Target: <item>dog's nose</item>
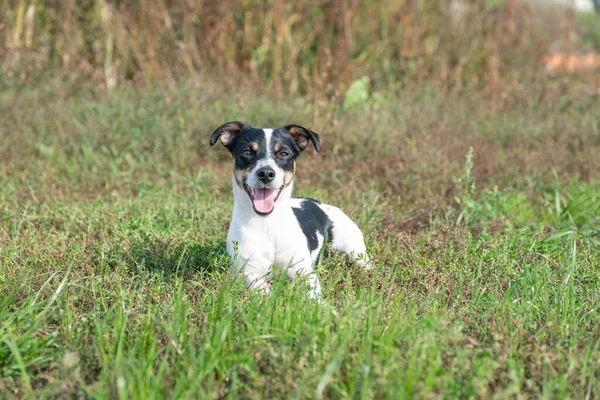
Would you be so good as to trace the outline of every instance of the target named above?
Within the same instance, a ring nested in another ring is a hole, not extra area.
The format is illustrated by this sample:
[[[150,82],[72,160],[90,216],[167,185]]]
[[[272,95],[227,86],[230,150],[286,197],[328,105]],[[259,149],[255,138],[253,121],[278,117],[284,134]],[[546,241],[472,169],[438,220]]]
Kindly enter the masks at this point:
[[[270,167],[262,167],[257,171],[257,175],[260,181],[266,184],[271,182],[275,177],[275,171]]]

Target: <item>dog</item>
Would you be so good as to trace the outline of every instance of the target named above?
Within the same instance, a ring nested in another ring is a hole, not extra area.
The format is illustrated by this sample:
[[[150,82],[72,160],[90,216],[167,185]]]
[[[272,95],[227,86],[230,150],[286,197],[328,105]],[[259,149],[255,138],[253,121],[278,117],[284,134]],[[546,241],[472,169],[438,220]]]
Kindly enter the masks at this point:
[[[310,285],[309,298],[321,298],[321,288],[314,269],[323,253],[325,244],[329,242],[334,251],[345,253],[359,266],[368,270],[370,263],[362,233],[356,224],[338,208],[310,198],[292,197],[296,159],[312,142],[316,151],[320,152],[320,138],[318,134],[301,126],[292,124],[275,129],[256,128],[238,121],[232,121],[219,126],[212,134],[210,140],[211,147],[219,140],[230,152],[233,158],[233,168],[232,180],[234,203],[232,217],[227,239],[227,249],[233,270],[241,272],[250,287],[261,290],[265,294],[271,293],[269,288],[275,267],[286,273],[289,278],[305,277]]]

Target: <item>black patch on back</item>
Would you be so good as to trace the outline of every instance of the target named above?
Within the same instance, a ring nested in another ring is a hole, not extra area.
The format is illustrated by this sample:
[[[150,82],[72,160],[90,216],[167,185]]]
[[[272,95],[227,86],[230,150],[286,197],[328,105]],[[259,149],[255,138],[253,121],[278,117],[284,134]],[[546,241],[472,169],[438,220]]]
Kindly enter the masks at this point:
[[[318,205],[320,202],[310,198],[301,198],[304,200],[301,204],[301,208],[291,207],[294,213],[306,238],[311,252],[318,248],[318,243],[317,232],[321,234],[324,238],[324,244],[332,241],[332,222],[327,215]]]

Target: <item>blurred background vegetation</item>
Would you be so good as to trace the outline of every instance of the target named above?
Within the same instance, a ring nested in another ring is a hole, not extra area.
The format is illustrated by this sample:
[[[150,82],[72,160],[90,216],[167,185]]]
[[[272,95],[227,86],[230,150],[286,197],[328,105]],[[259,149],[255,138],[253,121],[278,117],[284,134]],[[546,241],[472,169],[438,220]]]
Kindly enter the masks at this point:
[[[398,91],[414,85],[430,85],[445,94],[477,89],[489,95],[503,96],[526,85],[560,81],[555,75],[546,73],[550,55],[559,52],[583,55],[600,50],[600,28],[597,16],[578,17],[573,10],[548,1],[422,0],[298,0],[294,2],[243,0],[4,0],[0,5],[0,61],[3,82],[21,84],[50,77],[62,79],[63,88],[111,89],[123,85],[181,81],[192,75],[218,81],[231,88],[246,84],[278,98],[308,94],[316,102],[342,102],[350,86],[360,94],[362,87],[372,93]],[[598,90],[598,78],[589,78],[599,60],[593,59],[587,71],[569,77],[569,89]]]

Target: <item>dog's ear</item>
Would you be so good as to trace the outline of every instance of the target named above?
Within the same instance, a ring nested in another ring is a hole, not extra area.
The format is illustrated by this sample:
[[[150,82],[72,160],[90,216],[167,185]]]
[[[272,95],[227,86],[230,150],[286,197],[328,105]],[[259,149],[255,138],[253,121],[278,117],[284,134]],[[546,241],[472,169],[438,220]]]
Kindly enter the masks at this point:
[[[314,147],[317,152],[320,152],[320,138],[318,134],[301,126],[292,124],[282,127],[287,130],[297,144],[301,151],[305,150],[309,143],[309,141],[312,142]]]
[[[227,147],[232,144],[237,134],[239,134],[246,125],[238,121],[232,121],[224,124],[218,127],[212,134],[210,140],[210,145],[212,146],[220,139],[223,145]]]

